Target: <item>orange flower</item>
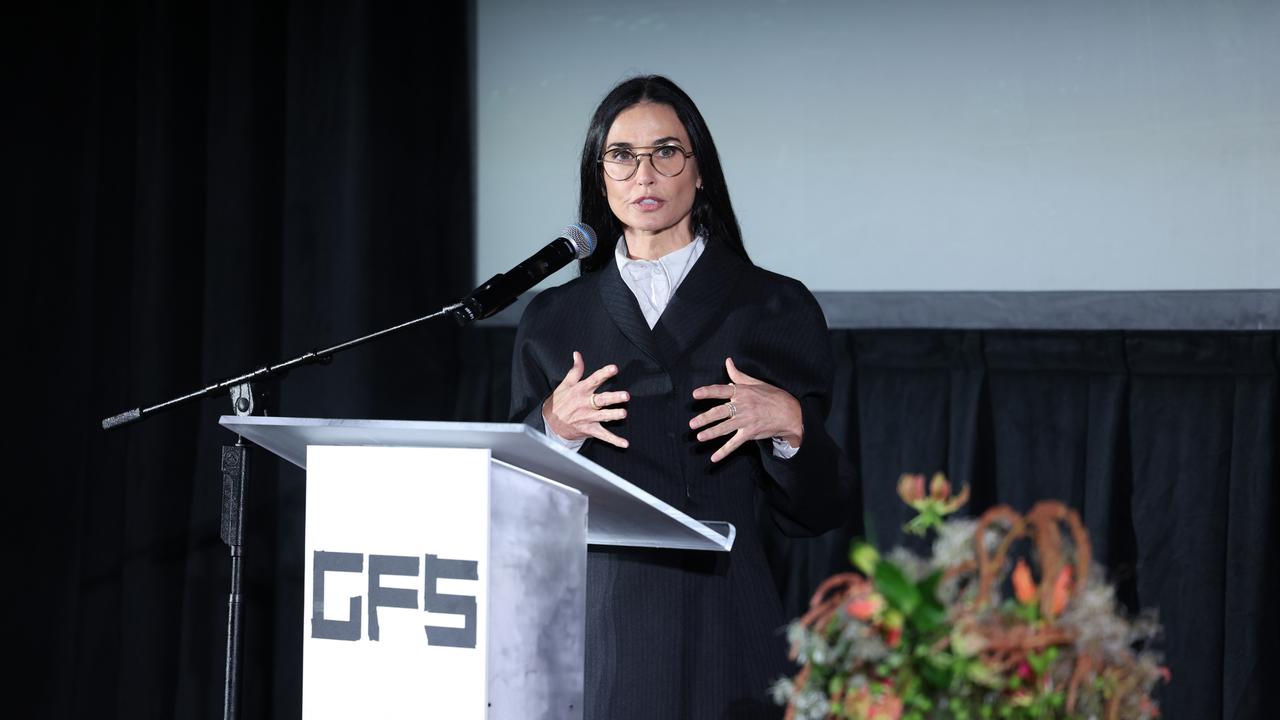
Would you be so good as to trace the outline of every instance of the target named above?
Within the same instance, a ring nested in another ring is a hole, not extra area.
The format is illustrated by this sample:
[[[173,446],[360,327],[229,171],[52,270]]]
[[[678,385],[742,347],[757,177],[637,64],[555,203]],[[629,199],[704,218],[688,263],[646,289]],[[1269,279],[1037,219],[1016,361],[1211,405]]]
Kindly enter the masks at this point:
[[[1066,565],[1062,569],[1055,581],[1051,597],[1050,612],[1051,616],[1056,616],[1060,614],[1065,607],[1070,596],[1073,573],[1070,565]]]
[[[1036,589],[1030,569],[1023,558],[1019,560],[1012,574],[1012,581],[1016,598],[1020,603],[1029,604],[1035,601],[1036,595]]]

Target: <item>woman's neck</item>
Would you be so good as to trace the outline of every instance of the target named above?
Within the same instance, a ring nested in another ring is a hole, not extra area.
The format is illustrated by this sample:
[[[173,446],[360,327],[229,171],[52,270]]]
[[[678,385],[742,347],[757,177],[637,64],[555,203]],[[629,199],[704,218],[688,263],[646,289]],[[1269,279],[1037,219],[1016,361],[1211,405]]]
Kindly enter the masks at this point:
[[[685,223],[678,226],[666,229],[658,233],[647,233],[639,232],[629,229],[624,230],[628,257],[635,259],[656,260],[692,243],[694,239],[691,224]]]

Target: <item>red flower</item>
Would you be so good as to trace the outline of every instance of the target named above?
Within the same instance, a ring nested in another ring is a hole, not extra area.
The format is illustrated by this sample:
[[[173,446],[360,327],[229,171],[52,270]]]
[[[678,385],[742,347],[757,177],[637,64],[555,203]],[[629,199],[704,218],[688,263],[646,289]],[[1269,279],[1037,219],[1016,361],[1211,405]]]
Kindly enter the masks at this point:
[[[902,631],[901,627],[891,627],[887,629],[886,636],[886,642],[889,647],[896,648],[901,643]]]
[[[868,621],[878,613],[884,606],[883,598],[878,593],[871,593],[857,598],[849,602],[846,609],[849,615],[861,621]]]

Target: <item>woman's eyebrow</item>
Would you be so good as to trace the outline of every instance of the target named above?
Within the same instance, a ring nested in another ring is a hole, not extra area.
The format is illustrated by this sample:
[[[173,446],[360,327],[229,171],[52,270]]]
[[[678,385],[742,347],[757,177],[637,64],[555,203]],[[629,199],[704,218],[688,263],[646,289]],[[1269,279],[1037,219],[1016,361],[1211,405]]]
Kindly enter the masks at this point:
[[[657,147],[672,142],[682,144],[684,142],[674,136],[664,136],[654,141],[650,147]],[[619,141],[610,143],[606,147],[606,149],[615,147],[626,148],[636,147],[629,142]]]

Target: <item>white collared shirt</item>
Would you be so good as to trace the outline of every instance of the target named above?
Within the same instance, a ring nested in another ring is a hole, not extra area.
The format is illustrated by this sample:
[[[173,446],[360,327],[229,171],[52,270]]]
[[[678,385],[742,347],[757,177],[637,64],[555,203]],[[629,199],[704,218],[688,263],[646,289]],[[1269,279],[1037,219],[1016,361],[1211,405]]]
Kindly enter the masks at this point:
[[[624,236],[618,239],[615,249],[615,259],[622,279],[635,296],[648,326],[653,329],[677,289],[705,250],[706,240],[699,234],[691,243],[655,260],[630,258]]]
[[[624,236],[619,238],[615,247],[615,258],[621,278],[636,298],[641,311],[649,327],[653,329],[678,288],[705,250],[706,239],[699,234],[692,242],[681,248],[654,260],[630,258]],[[785,439],[774,437],[773,448],[775,456],[787,459],[795,455],[799,448],[791,446]],[[544,415],[545,433],[573,451],[579,450],[585,442],[585,438],[574,441],[565,440],[556,434],[547,423]]]

